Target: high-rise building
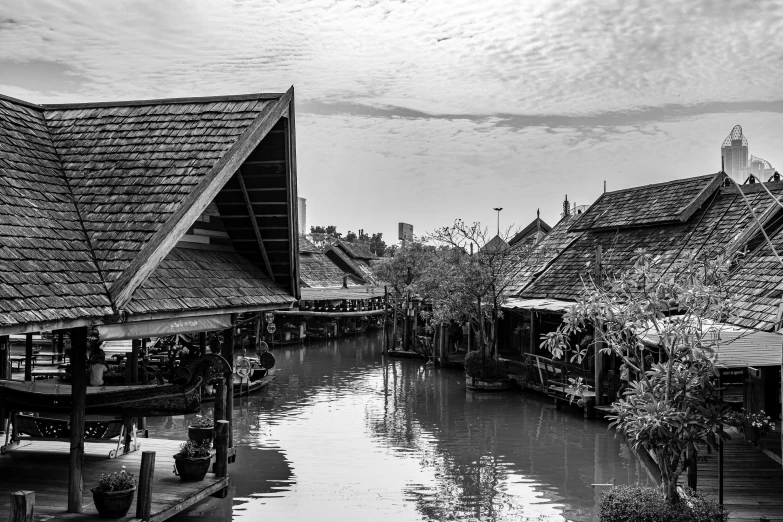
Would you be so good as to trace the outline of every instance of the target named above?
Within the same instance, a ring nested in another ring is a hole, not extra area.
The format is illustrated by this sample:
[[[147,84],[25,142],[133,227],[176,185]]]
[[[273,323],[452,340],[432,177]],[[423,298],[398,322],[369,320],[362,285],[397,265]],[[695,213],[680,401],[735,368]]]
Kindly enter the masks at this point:
[[[724,141],[721,148],[721,154],[723,161],[723,166],[724,170],[732,179],[738,183],[744,183],[748,176],[749,164],[748,141],[744,136],[740,125],[736,125]]]
[[[297,200],[298,208],[298,223],[299,235],[304,235],[309,232],[306,227],[306,199],[298,196]]]

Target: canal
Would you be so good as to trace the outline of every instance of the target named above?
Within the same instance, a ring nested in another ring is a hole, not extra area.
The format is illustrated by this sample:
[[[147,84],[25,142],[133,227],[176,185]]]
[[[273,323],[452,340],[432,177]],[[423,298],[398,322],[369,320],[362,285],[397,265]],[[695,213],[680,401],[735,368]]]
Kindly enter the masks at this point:
[[[396,521],[525,521],[593,521],[598,489],[591,484],[648,482],[647,474],[625,443],[608,430],[605,421],[583,419],[580,409],[556,411],[548,399],[523,391],[486,394],[465,391],[464,375],[458,370],[426,367],[421,361],[383,358],[380,337],[373,335],[273,350],[282,373],[268,389],[235,402],[235,439],[238,460],[228,468],[234,485],[229,499],[210,499],[177,517],[181,522],[275,520]],[[150,419],[151,437],[182,438],[189,421],[182,417]]]

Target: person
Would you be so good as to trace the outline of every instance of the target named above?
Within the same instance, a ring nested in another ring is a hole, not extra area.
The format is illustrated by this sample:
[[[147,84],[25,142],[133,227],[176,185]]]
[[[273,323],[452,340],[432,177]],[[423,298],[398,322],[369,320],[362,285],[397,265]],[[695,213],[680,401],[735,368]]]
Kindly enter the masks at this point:
[[[619,392],[619,396],[623,398],[624,391],[628,388],[630,380],[630,367],[628,363],[624,360],[620,367],[620,377],[621,383]]]
[[[95,386],[104,386],[103,374],[109,370],[105,363],[105,356],[102,350],[99,350],[98,355],[94,358],[92,363],[90,366],[90,385]]]

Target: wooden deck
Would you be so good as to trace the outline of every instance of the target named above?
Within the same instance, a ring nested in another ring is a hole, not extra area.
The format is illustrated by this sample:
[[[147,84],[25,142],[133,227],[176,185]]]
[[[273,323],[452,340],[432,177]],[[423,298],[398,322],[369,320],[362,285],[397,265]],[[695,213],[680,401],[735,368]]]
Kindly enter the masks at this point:
[[[733,439],[724,443],[724,505],[730,513],[730,521],[747,521],[758,522],[762,516],[768,517],[770,521],[783,522],[783,471],[780,464],[749,443],[736,430],[730,429],[729,434]],[[698,462],[697,488],[718,500],[718,473],[719,461],[717,452],[713,452],[707,462]],[[680,484],[687,484],[687,477],[684,473],[680,478]]]
[[[120,470],[123,465],[138,478],[142,451],[156,451],[156,457],[152,499],[151,522],[166,520],[188,507],[228,486],[228,478],[217,479],[210,472],[202,482],[184,482],[173,473],[174,463],[173,456],[178,450],[180,442],[160,439],[141,439],[141,450],[112,459],[107,458],[112,445],[86,443],[84,475],[84,511],[80,514],[67,513],[68,463],[69,443],[50,441],[24,442],[20,448],[0,456],[0,522],[8,521],[10,493],[21,490],[35,491],[35,520],[60,521],[90,521],[101,520],[93,504],[90,489],[96,484],[100,475]],[[125,518],[113,520],[125,521],[136,520],[136,500]]]

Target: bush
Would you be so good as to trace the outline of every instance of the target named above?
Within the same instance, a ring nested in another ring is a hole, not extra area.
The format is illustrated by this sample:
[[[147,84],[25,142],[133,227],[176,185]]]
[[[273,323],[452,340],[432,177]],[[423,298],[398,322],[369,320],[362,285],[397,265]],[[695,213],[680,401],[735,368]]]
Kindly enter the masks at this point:
[[[127,472],[124,465],[121,471],[108,474],[101,474],[98,484],[93,490],[103,492],[123,491],[131,489],[135,487],[137,482],[132,473]]]
[[[490,355],[485,355],[482,359],[482,355],[480,351],[470,351],[465,358],[465,373],[472,377],[484,380],[489,380],[504,379],[508,378],[508,370],[507,365],[496,360]]]
[[[208,415],[204,415],[198,414],[195,418],[190,424],[190,427],[195,428],[214,428],[214,421],[212,417]]]
[[[189,441],[182,443],[180,447],[180,451],[177,455],[178,457],[189,458],[199,458],[211,456],[210,446],[209,442],[194,441],[190,440]]]
[[[604,492],[599,501],[599,521],[604,522],[716,522],[729,520],[726,512],[722,513],[717,502],[706,498],[701,492],[683,488],[683,494],[677,503],[671,505],[667,502],[662,488],[631,485],[614,487]]]

